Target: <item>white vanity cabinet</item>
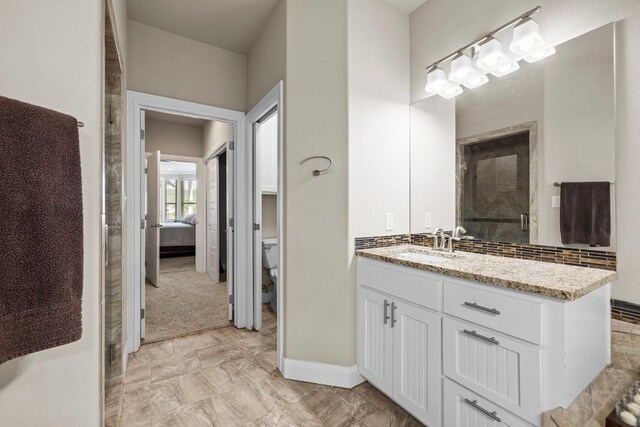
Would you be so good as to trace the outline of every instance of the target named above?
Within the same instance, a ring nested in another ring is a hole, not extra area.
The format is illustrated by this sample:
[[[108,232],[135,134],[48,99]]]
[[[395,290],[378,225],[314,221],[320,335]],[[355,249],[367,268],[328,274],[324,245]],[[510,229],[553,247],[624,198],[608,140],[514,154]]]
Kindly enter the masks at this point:
[[[382,261],[361,257],[359,261],[358,361],[361,375],[429,427],[522,426],[540,426],[542,413],[560,406],[567,407],[610,361],[610,284],[605,285],[573,301],[558,299],[452,277]]]
[[[385,281],[385,270],[374,266],[369,273],[373,273],[376,278],[372,288],[359,287],[359,368],[362,375],[371,383],[405,408],[421,421],[430,426],[440,425],[441,399],[441,364],[440,360],[441,332],[441,317],[438,313],[385,293],[379,289],[395,283]],[[399,275],[410,283],[416,280],[425,279],[419,275],[404,272]],[[441,286],[441,283],[430,283],[431,286]],[[436,294],[441,295],[439,289]]]

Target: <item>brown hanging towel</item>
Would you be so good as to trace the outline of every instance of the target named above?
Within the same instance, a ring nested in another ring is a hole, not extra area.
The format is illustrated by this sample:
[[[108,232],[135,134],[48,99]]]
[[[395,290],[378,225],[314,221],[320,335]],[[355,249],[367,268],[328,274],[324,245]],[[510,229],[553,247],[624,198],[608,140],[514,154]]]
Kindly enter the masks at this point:
[[[563,244],[588,244],[594,246],[610,246],[611,222],[610,191],[610,182],[584,182],[574,183],[568,182],[561,185],[560,231]]]
[[[0,96],[0,363],[31,353],[80,340],[82,332],[81,306],[83,282],[83,235],[82,190],[78,127],[76,119],[68,115]]]

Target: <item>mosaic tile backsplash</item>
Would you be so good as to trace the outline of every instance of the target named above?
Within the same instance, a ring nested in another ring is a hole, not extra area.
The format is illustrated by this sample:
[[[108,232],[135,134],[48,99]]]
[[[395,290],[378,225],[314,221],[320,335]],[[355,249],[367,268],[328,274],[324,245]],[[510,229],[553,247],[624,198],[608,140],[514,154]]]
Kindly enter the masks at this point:
[[[615,271],[617,266],[616,259],[616,253],[589,249],[577,249],[530,244],[497,242],[477,240],[467,240],[465,241],[454,242],[454,249],[469,252],[520,259],[524,259],[592,268],[596,268]],[[411,244],[423,246],[432,246],[434,240],[426,234],[402,234],[400,235],[363,237],[355,239],[355,250],[406,244]]]

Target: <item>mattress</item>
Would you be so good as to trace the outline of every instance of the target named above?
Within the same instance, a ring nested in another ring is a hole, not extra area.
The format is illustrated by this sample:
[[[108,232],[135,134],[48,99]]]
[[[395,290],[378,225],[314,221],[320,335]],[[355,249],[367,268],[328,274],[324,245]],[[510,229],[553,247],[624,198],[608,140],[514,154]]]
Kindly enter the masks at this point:
[[[195,235],[195,231],[196,227],[193,225],[180,222],[165,222],[160,229],[160,246],[195,246],[196,242]]]

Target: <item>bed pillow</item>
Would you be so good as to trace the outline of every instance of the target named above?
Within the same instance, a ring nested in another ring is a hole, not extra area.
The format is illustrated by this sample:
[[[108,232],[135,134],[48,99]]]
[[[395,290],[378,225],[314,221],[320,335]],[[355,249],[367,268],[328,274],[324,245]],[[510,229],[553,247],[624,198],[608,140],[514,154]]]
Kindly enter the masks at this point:
[[[181,222],[187,224],[191,224],[193,219],[195,218],[195,214],[189,214],[182,218]]]
[[[193,218],[191,219],[190,224],[195,226],[197,221],[197,219],[196,214],[193,214]]]

